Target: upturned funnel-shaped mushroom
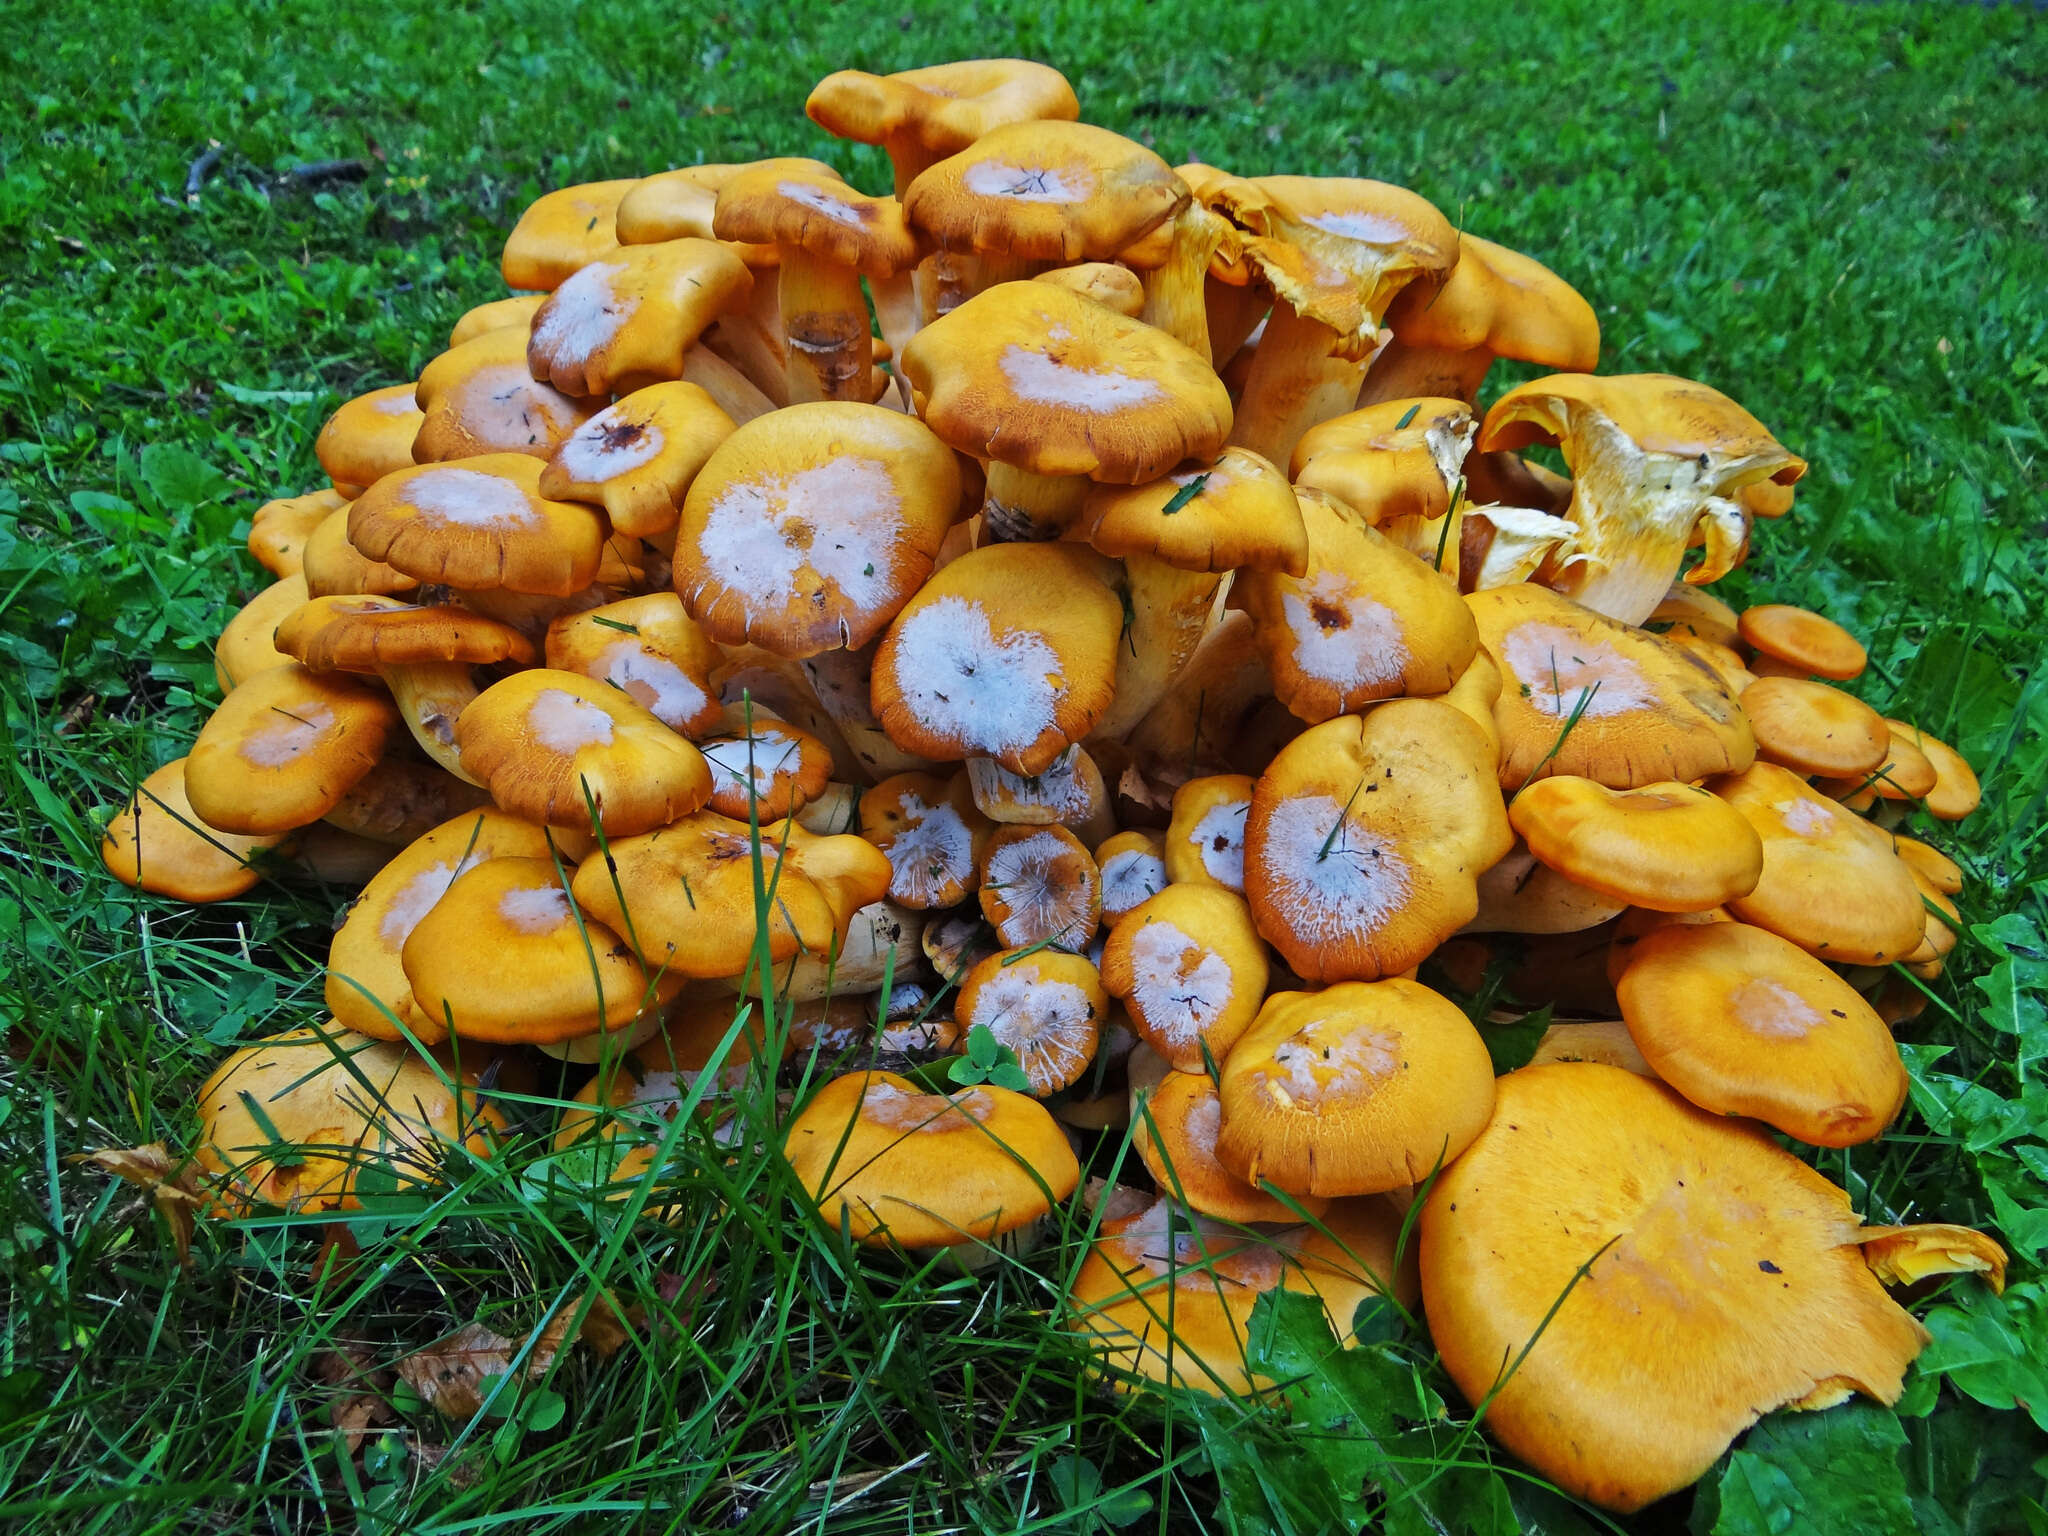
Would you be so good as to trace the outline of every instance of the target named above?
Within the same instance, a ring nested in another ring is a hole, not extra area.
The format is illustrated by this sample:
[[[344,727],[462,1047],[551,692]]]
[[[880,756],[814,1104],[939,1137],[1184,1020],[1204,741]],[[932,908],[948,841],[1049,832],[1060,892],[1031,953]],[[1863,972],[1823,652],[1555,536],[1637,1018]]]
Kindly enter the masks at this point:
[[[883,146],[895,170],[894,194],[901,198],[919,173],[1005,124],[1035,121],[1072,121],[1079,116],[1079,102],[1065,77],[1046,65],[1019,59],[960,60],[881,76],[847,69],[827,76],[812,91],[806,103],[806,115],[834,137]]]

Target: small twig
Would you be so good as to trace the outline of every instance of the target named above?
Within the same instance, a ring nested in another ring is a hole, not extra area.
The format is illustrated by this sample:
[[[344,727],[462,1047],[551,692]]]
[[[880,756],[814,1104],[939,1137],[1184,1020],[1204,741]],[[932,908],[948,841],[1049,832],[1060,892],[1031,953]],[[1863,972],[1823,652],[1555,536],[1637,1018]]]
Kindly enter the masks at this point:
[[[365,179],[373,168],[368,161],[356,158],[345,158],[313,162],[282,169],[274,173],[274,181],[308,185],[318,182],[341,180],[351,181]]]
[[[184,190],[187,204],[193,206],[197,205],[203,184],[220,160],[224,152],[224,146],[219,140],[209,140],[208,147],[189,167]]]

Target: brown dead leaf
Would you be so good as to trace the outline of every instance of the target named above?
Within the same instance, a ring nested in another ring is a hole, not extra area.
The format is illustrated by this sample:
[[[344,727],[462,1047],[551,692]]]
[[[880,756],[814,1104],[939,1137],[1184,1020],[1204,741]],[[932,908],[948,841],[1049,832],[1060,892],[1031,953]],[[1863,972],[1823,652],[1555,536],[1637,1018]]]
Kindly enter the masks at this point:
[[[72,1162],[87,1162],[145,1191],[164,1220],[181,1268],[190,1266],[195,1213],[205,1205],[196,1164],[174,1160],[163,1143],[153,1143],[134,1148],[107,1148],[74,1155]]]
[[[522,1344],[474,1322],[441,1341],[396,1362],[397,1373],[429,1405],[450,1418],[471,1418],[481,1407],[489,1389],[488,1378],[509,1374]],[[631,1337],[631,1323],[606,1293],[598,1294],[573,1341],[587,1344],[599,1358],[608,1358]],[[521,1370],[528,1381],[545,1375],[564,1345],[581,1305],[581,1297],[566,1301],[534,1339]]]
[[[396,1423],[396,1415],[386,1397],[392,1378],[390,1372],[373,1367],[366,1349],[354,1343],[340,1342],[334,1349],[318,1353],[312,1361],[316,1379],[326,1387],[348,1389],[329,1401],[327,1412],[332,1427],[343,1436],[349,1456],[356,1455],[371,1428]]]

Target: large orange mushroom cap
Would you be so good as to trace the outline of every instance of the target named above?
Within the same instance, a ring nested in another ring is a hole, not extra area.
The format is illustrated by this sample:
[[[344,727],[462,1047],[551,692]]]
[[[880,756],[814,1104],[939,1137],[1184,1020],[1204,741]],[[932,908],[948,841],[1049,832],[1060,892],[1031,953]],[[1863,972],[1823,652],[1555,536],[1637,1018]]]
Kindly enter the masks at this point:
[[[602,515],[584,504],[549,500],[540,493],[541,462],[526,454],[490,454],[451,464],[429,464],[387,475],[350,506],[347,526],[350,543],[369,559],[384,561],[420,581],[441,582],[463,590],[504,589],[537,595],[568,596],[594,581],[603,555],[605,531]]]
[[[715,644],[688,615],[674,592],[652,593],[557,617],[548,625],[544,660],[548,668],[578,673],[619,690],[679,734],[695,738],[714,728],[723,718],[723,707],[710,681],[723,659]]]
[[[506,241],[500,268],[507,286],[515,289],[550,291],[560,286],[573,273],[617,248],[615,221],[620,200],[637,184],[632,178],[573,185],[545,193],[523,211]]]
[[[830,74],[815,87],[806,102],[806,115],[834,137],[885,146],[896,169],[896,194],[901,197],[916,174],[938,159],[955,154],[1004,124],[1037,121],[1072,121],[1079,117],[1079,104],[1071,85],[1058,71],[1037,62],[1017,59],[955,61],[882,76],[848,69]]]
[[[101,850],[103,863],[115,878],[131,887],[193,903],[208,903],[239,895],[253,887],[262,877],[262,866],[253,855],[282,843],[287,833],[231,834],[208,828],[192,808],[185,792],[185,758],[177,758],[150,773],[105,829]]]
[[[539,492],[550,499],[602,503],[614,530],[638,538],[656,539],[674,529],[690,486],[718,446],[736,430],[732,418],[698,385],[681,381],[664,381],[636,390],[583,423],[557,446],[539,478]]]
[[[1753,891],[1762,873],[1762,844],[1746,820],[1725,802],[1693,785],[1669,782],[1617,792],[1588,779],[1558,775],[1528,784],[1508,806],[1510,822],[1538,861],[1575,883],[1631,906],[1669,912],[1707,911]]]
[[[717,194],[714,229],[721,241],[799,248],[821,261],[879,280],[916,264],[920,254],[919,238],[905,220],[903,208],[894,197],[875,197],[859,192],[828,167],[809,169],[786,165],[768,165],[741,170],[723,184]]]
[[[586,265],[562,283],[534,315],[526,349],[528,371],[569,395],[588,398],[608,394],[625,378],[678,378],[685,354],[721,315],[744,306],[754,282],[743,260],[716,241],[685,239],[619,248]]]
[[[327,814],[377,764],[400,718],[387,694],[345,676],[314,673],[294,662],[260,671],[230,692],[201,729],[186,762],[185,791],[199,820],[223,831],[258,835],[300,828]]]
[[[385,474],[413,464],[413,443],[425,418],[415,402],[416,384],[407,384],[374,390],[345,402],[327,421],[315,441],[315,451],[323,469],[336,485],[367,486]]]
[[[531,665],[535,658],[534,645],[512,627],[455,605],[419,605],[382,595],[312,597],[296,606],[274,627],[278,651],[313,670],[373,674],[387,668],[426,662]]]
[[[1444,528],[1477,425],[1464,401],[1443,397],[1412,397],[1386,401],[1328,419],[1306,430],[1294,446],[1290,464],[1296,485],[1322,492],[1351,508],[1396,544],[1462,581],[1460,528]]]
[[[1802,678],[1775,677],[1759,678],[1741,691],[1741,703],[1756,736],[1759,758],[1805,775],[1858,776],[1880,767],[1891,745],[1884,719],[1860,699],[1827,684]]]
[[[1219,886],[1174,884],[1118,918],[1102,951],[1102,986],[1125,1003],[1134,1030],[1180,1072],[1201,1072],[1209,1061],[1223,1062],[1261,1009],[1269,976],[1268,958],[1243,897]]]
[[[411,455],[420,464],[502,453],[520,453],[546,460],[572,431],[600,409],[601,401],[576,399],[533,377],[527,364],[528,330],[510,325],[481,333],[437,356],[422,370],[415,397],[424,416]]]
[[[621,199],[615,219],[618,240],[626,245],[655,243],[690,237],[708,239],[715,238],[715,213],[719,191],[741,175],[760,171],[787,172],[834,177],[838,174],[821,161],[799,157],[773,157],[749,162],[702,164],[677,168],[643,178]],[[727,242],[751,269],[773,268],[781,259],[773,243]]]

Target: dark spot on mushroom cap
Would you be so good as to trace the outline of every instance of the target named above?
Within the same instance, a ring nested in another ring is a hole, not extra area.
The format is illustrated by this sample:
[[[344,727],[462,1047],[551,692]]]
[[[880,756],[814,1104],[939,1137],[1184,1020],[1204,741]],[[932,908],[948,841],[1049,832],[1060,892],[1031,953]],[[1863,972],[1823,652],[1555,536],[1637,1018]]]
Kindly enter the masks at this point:
[[[1348,614],[1342,606],[1323,599],[1315,599],[1310,602],[1310,612],[1318,626],[1325,631],[1332,631],[1348,626]]]
[[[1763,1272],[1775,1275],[1784,1273],[1780,1267],[1768,1259],[1758,1260],[1758,1268]]]
[[[615,451],[628,448],[639,442],[647,433],[643,424],[626,421],[616,421],[604,427],[600,434],[600,446],[605,451]]]

